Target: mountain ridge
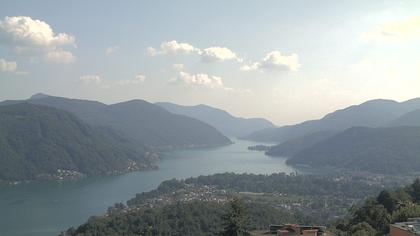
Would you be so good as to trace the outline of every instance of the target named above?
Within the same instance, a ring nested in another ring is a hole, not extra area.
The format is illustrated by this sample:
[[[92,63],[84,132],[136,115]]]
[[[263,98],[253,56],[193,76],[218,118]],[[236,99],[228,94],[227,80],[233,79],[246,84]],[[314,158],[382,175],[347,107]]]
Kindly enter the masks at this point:
[[[227,145],[232,142],[213,127],[201,121],[189,117],[173,114],[158,106],[143,100],[139,99],[108,105],[95,101],[57,97],[45,95],[39,96],[36,95],[35,98],[21,101],[3,101],[2,105],[24,102],[52,107],[70,112],[89,124],[95,126],[101,126],[110,127],[115,130],[121,132],[129,138],[134,140],[139,143],[154,148],[177,148],[200,147],[210,147]]]
[[[325,130],[340,131],[356,126],[377,127],[384,126],[389,122],[408,112],[418,109],[420,109],[420,98],[416,98],[401,102],[397,102],[392,100],[382,99],[369,100],[358,105],[354,105],[326,114],[322,119],[305,121],[295,125],[289,125],[280,127],[261,130],[246,136],[241,137],[242,139],[265,142],[274,142],[281,143],[285,141],[303,136],[312,133]]]
[[[270,127],[274,127],[273,123],[263,118],[247,118],[237,117],[232,115],[224,110],[207,105],[203,104],[192,106],[186,106],[168,102],[159,102],[155,104],[173,113],[188,116],[202,121],[211,125],[220,131],[227,136],[239,137],[252,132],[265,128]]]

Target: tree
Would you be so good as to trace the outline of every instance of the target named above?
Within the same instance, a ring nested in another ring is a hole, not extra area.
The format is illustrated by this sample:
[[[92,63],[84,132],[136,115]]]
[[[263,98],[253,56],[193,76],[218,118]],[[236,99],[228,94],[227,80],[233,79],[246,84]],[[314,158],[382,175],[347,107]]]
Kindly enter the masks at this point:
[[[391,221],[391,217],[386,209],[383,205],[378,203],[375,199],[370,198],[366,200],[365,204],[361,208],[352,209],[352,218],[350,224],[353,225],[360,223],[366,222],[376,230],[382,233],[387,233],[389,229],[389,224]]]
[[[378,203],[382,204],[387,210],[390,215],[396,208],[397,204],[397,200],[391,195],[389,191],[385,190],[384,190],[382,191],[381,191],[377,198]]]
[[[351,227],[350,231],[350,235],[355,236],[374,236],[377,234],[376,230],[371,227],[368,223],[364,222],[360,223],[359,223]]]
[[[249,222],[248,214],[247,213],[244,204],[242,200],[238,198],[234,198],[230,203],[230,208],[226,215],[223,216],[223,223],[224,229],[222,233],[223,236],[246,236],[250,235],[248,228]]]
[[[412,191],[411,192],[412,197],[414,201],[414,202],[419,203],[420,203],[420,179],[417,178],[411,186]]]
[[[409,204],[406,206],[404,206],[395,211],[392,216],[392,221],[395,222],[403,222],[408,220],[408,218],[411,218],[420,216],[420,205],[415,205]]]

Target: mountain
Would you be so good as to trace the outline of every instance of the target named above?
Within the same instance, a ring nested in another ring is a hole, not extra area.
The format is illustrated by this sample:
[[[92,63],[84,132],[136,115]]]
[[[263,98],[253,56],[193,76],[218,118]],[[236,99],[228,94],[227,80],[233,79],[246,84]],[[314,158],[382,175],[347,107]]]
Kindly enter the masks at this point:
[[[154,156],[147,152],[147,148],[137,145],[135,146],[115,132],[106,129],[92,127],[70,113],[53,108],[26,103],[0,106],[0,180],[12,181],[74,177],[82,175],[101,175],[142,169],[151,167]]]
[[[412,111],[405,114],[393,120],[386,125],[391,126],[420,126],[420,109],[418,110]]]
[[[158,106],[142,100],[135,100],[109,105],[94,101],[56,97],[45,95],[37,95],[26,101],[33,104],[42,105],[64,110],[70,112],[89,124],[95,126],[101,126],[110,127],[114,130],[120,132],[127,137],[138,143],[153,147],[163,148],[176,147],[208,147],[226,145],[232,142],[213,127],[201,121],[189,117],[173,114]],[[14,102],[8,101],[4,102],[9,104]]]
[[[214,127],[220,131],[225,135],[231,137],[239,137],[250,134],[256,131],[267,128],[273,128],[274,126],[271,122],[265,119],[261,118],[242,118],[233,116],[226,111],[205,105],[189,106],[185,106],[164,102],[159,103],[154,103],[157,105],[175,114],[183,115],[197,119],[209,124]]]
[[[309,148],[318,143],[331,137],[337,133],[333,131],[319,131],[314,133],[313,133],[297,138],[289,140],[277,145],[270,147],[268,151],[266,151],[266,155],[273,156],[291,157],[303,150]]]
[[[351,127],[361,126],[370,127],[377,127],[385,125],[393,120],[406,113],[415,110],[420,109],[420,98],[414,99],[399,103],[395,101],[378,99],[379,100],[371,100],[361,104],[348,107],[328,114],[321,119],[308,121],[295,125],[284,126],[277,128],[271,128],[258,131],[241,138],[255,141],[272,142],[281,143],[285,141],[303,136],[315,132],[329,130],[341,131]]]
[[[420,127],[399,126],[401,127],[370,128],[364,127],[358,127],[350,128],[344,131],[301,151],[288,160],[287,163],[294,165],[299,164],[317,167],[323,167],[327,166],[352,170],[356,170],[367,171],[376,173],[399,174],[420,171]]]

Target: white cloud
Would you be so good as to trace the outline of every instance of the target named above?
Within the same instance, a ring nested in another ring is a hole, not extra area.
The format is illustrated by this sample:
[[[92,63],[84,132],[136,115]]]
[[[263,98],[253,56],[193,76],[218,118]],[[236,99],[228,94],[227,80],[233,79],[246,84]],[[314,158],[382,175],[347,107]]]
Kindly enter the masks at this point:
[[[202,73],[196,74],[191,74],[187,72],[183,71],[180,71],[177,78],[174,78],[170,80],[170,82],[174,82],[183,83],[186,85],[193,86],[202,86],[210,88],[223,88],[224,86],[223,82],[221,77],[215,76],[210,75]]]
[[[11,72],[15,72],[17,69],[17,63],[14,61],[8,61],[4,59],[0,58],[0,71]]]
[[[203,87],[213,89],[219,89],[226,92],[230,93],[239,94],[252,94],[253,92],[249,89],[238,89],[230,87],[225,86],[221,77],[202,73],[195,74],[191,74],[187,72],[183,71],[179,71],[179,72],[178,76],[169,80],[170,83],[174,83],[183,84],[187,86],[194,87]]]
[[[197,49],[193,46],[191,44],[185,43],[181,43],[174,40],[167,42],[162,42],[160,46],[160,51],[157,51],[155,48],[151,47],[147,48],[147,50],[148,54],[152,56],[160,54],[174,55],[177,54],[186,54],[190,53],[199,52],[199,49]]]
[[[399,21],[388,22],[377,27],[371,31],[363,33],[362,36],[365,39],[369,41],[377,41],[392,42],[396,42],[420,36],[420,16],[415,16]]]
[[[146,76],[141,74],[137,75],[132,79],[130,80],[122,80],[117,82],[119,86],[120,85],[137,85],[142,83],[146,80]]]
[[[72,53],[64,50],[60,48],[57,48],[57,49],[49,51],[45,54],[45,57],[47,61],[58,63],[71,63],[75,61],[75,58]]]
[[[297,71],[300,67],[298,55],[294,53],[290,55],[284,55],[279,51],[273,51],[269,53],[259,62],[255,62],[251,64],[245,65],[243,65],[240,69],[244,71],[248,71],[261,69],[268,70],[291,71]]]
[[[30,46],[34,45],[39,46],[55,46],[69,44],[74,44],[74,37],[65,33],[61,33],[55,34],[50,26],[46,22],[39,20],[35,20],[30,17],[24,16],[15,16],[13,17],[5,17],[4,20],[0,21],[0,33],[2,40],[17,43],[21,45],[26,45]]]
[[[14,47],[16,53],[21,54],[25,53],[40,54],[42,55],[50,61],[64,63],[74,62],[74,57],[72,53],[64,50],[61,46],[70,45],[75,46],[75,38],[71,35],[64,33],[54,33],[53,29],[46,22],[26,16],[15,16],[11,17],[6,17],[2,20],[0,20],[0,43]]]
[[[107,48],[106,48],[105,52],[108,56],[109,55],[118,51],[120,48],[119,46],[111,46]]]
[[[212,47],[202,50],[200,53],[202,60],[202,61],[207,62],[222,61],[229,60],[233,60],[242,61],[234,52],[229,49],[225,47]]]
[[[151,56],[162,55],[188,54],[192,54],[200,56],[203,62],[213,62],[220,61],[235,60],[240,62],[243,60],[237,56],[233,51],[228,48],[224,47],[220,47],[216,46],[203,49],[198,48],[188,43],[181,43],[173,40],[168,42],[162,42],[159,50],[152,47],[147,47],[147,54]]]
[[[100,77],[101,76],[95,75],[84,75],[80,76],[79,80],[84,83],[87,84],[100,84],[102,81]]]
[[[173,41],[167,42],[163,42],[160,46],[162,53],[167,54],[188,53],[191,53],[197,50],[191,45],[187,43],[180,43],[174,40]]]

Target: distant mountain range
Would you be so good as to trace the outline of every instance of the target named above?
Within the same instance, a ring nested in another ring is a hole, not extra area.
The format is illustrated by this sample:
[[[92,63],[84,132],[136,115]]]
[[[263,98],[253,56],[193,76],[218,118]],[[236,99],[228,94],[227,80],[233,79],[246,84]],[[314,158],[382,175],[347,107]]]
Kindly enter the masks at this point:
[[[267,128],[242,137],[244,139],[256,141],[281,143],[288,140],[298,138],[313,133],[321,131],[342,131],[349,128],[358,126],[373,127],[387,126],[391,125],[396,126],[403,124],[412,124],[416,119],[416,114],[420,113],[420,112],[409,115],[406,113],[420,109],[420,98],[414,99],[399,103],[391,100],[373,100],[330,113],[321,119],[308,121],[295,125],[284,126],[277,128]],[[405,115],[408,117],[401,117]]]
[[[117,133],[105,128],[93,127],[87,124],[72,114],[59,109],[22,102],[11,105],[0,106],[0,180],[7,181],[13,181],[41,179],[58,179],[79,178],[84,175],[99,175],[124,172],[149,168],[153,166],[156,156],[148,152],[146,147],[139,145],[135,145]]]
[[[155,103],[155,104],[173,113],[190,117],[197,119],[209,124],[214,127],[220,131],[225,135],[229,137],[241,137],[263,129],[275,127],[271,122],[265,119],[261,118],[244,118],[236,117],[223,110],[205,105],[188,106],[184,106],[166,102]]]
[[[304,165],[317,168],[328,166],[341,169],[356,170],[380,173],[401,173],[420,172],[420,97],[408,101],[399,103],[391,100],[373,100],[330,113],[321,119],[304,122],[300,124],[271,129],[266,129],[254,133],[244,138],[260,141],[278,142],[280,144],[269,147],[265,154],[272,156],[280,156],[288,158],[287,163],[293,165]]]
[[[310,147],[300,151],[290,158],[286,163],[294,165],[300,164],[312,167],[332,167],[345,169],[349,170],[364,171],[387,174],[401,174],[415,172],[420,172],[420,127],[400,126],[396,127],[375,128],[359,127],[350,128],[342,132],[317,143]]]
[[[155,148],[211,147],[231,144],[230,140],[213,127],[201,121],[185,116],[174,114],[154,104],[141,100],[135,100],[109,105],[94,101],[57,97],[40,94],[36,94],[27,100],[21,101],[3,101],[0,105],[14,104],[22,102],[27,102],[32,104],[48,106],[70,112],[85,122],[93,126],[100,127],[108,127],[122,134],[129,139],[139,144]]]

